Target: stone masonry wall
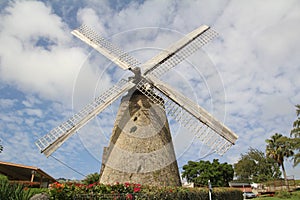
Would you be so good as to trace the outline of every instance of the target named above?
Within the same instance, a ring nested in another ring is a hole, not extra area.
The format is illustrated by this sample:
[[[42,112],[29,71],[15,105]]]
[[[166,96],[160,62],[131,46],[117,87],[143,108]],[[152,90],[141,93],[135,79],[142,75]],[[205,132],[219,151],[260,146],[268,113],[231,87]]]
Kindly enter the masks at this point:
[[[110,184],[117,182],[132,182],[146,185],[169,186],[179,186],[181,183],[177,163],[168,122],[164,109],[160,106],[153,103],[145,96],[141,93],[137,91],[130,91],[127,95],[123,97],[120,106],[110,140],[109,146],[104,148],[102,162],[102,167],[100,173],[100,182]]]

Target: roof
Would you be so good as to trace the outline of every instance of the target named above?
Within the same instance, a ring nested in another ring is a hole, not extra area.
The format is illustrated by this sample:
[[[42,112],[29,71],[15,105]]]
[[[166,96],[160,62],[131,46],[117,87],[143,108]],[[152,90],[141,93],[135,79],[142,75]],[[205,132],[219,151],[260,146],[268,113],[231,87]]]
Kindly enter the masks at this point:
[[[11,180],[26,181],[31,180],[32,174],[33,172],[35,175],[37,174],[40,176],[35,176],[35,180],[39,178],[39,177],[43,177],[43,181],[44,179],[48,179],[49,182],[55,182],[56,180],[51,176],[42,170],[36,167],[18,164],[7,162],[0,161],[0,174],[2,174],[8,177],[9,180]]]

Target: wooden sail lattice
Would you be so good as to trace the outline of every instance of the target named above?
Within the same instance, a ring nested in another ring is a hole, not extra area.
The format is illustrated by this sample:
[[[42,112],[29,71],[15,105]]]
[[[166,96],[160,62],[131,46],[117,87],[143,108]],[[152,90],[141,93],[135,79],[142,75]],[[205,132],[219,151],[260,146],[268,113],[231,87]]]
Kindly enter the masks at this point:
[[[143,64],[115,45],[106,40],[90,28],[84,25],[71,32],[74,35],[95,49],[120,67],[125,70],[130,70],[136,75],[127,80],[123,79],[114,86],[102,94],[91,103],[84,107],[82,110],[35,142],[41,152],[48,156],[52,153],[68,139],[72,135],[89,121],[104,110],[108,106],[123,94],[133,88],[136,88],[153,101],[165,107],[165,110],[176,120],[189,130],[193,132],[200,140],[221,155],[227,151],[237,140],[238,136],[223,124],[216,119],[204,109],[174,90],[160,80],[158,78],[192,54],[215,37],[218,36],[216,32],[208,26],[204,25],[191,32],[176,43],[167,49]],[[143,69],[143,74],[140,73]]]

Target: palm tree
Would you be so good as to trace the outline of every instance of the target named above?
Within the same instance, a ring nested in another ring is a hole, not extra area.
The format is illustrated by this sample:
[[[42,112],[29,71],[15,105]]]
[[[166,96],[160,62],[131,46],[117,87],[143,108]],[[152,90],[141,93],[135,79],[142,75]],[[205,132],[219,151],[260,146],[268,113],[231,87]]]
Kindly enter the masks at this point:
[[[3,147],[0,143],[0,153],[3,151]],[[0,141],[1,143],[1,139]]]
[[[297,119],[293,124],[293,129],[291,131],[291,136],[298,137],[300,137],[300,105],[298,105],[300,104],[296,105],[296,109]]]
[[[294,155],[293,149],[291,143],[291,139],[288,138],[284,136],[282,136],[282,134],[275,133],[275,135],[271,136],[271,138],[266,140],[267,144],[266,149],[266,155],[271,158],[275,160],[279,166],[281,166],[284,177],[286,184],[287,185],[288,185],[286,172],[285,170],[284,163],[284,159]]]
[[[293,129],[291,131],[291,136],[294,136],[293,140],[294,142],[294,148],[297,152],[293,157],[294,163],[294,167],[298,165],[300,162],[300,105],[298,105],[300,104],[296,105],[296,111],[297,117],[296,121],[294,121],[293,125]]]

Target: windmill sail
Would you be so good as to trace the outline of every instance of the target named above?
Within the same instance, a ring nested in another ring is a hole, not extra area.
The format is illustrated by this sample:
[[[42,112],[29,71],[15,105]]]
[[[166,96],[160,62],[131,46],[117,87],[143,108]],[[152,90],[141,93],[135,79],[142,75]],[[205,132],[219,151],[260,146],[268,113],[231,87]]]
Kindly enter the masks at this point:
[[[145,70],[144,75],[150,74],[158,78],[166,72],[178,64],[198,50],[204,45],[209,42],[218,35],[216,31],[205,25],[203,25],[182,38],[182,39],[167,49],[163,51],[145,63],[142,67]]]
[[[152,76],[148,75],[147,78],[149,80],[143,79],[137,86],[138,89],[149,98],[156,103],[162,104],[165,108],[168,114],[169,114],[177,121],[194,133],[201,141],[209,146],[214,150],[221,155],[225,153],[235,142],[237,140],[238,136],[223,124],[216,119],[203,108],[193,102],[179,93],[174,90],[169,86],[158,79]],[[152,90],[148,90],[150,85],[152,86]]]
[[[78,113],[72,116],[71,118],[52,130],[34,143],[39,147],[40,151],[48,157],[58,148],[70,137],[83,126],[89,121],[99,114],[102,111],[125,92],[134,87],[135,84],[122,79],[118,83],[98,97],[91,103],[86,106]]]
[[[210,42],[214,38],[219,34],[208,26],[204,25],[193,31],[171,46],[143,64],[142,67],[144,71],[144,75],[151,74],[158,78],[173,67],[175,66],[191,55],[198,50],[204,45]],[[73,30],[71,33],[89,45],[123,69],[133,69],[140,66],[141,64],[139,61],[115,45],[106,40],[86,25],[83,25],[77,29]]]
[[[133,69],[139,66],[140,65],[139,61],[115,45],[111,43],[102,37],[97,33],[86,25],[82,25],[77,29],[72,31],[71,33],[92,47],[106,57],[123,69],[125,70],[128,69]]]

